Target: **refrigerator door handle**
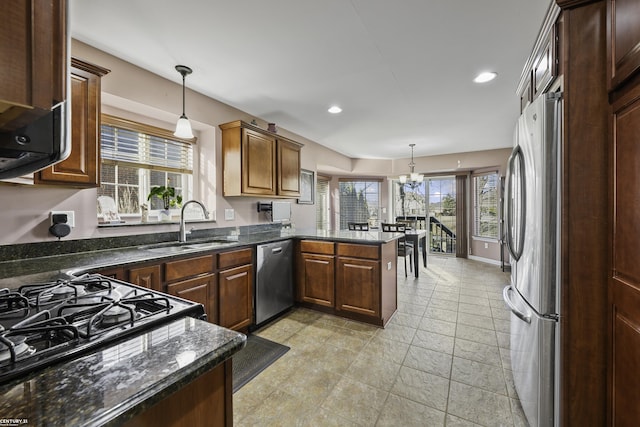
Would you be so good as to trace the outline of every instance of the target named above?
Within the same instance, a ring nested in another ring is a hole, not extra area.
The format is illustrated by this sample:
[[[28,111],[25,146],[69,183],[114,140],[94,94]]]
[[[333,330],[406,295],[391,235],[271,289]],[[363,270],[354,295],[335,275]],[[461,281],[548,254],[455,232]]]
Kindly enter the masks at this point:
[[[507,174],[506,202],[507,210],[507,247],[512,257],[517,261],[521,258],[523,251],[526,220],[526,202],[524,161],[521,147],[518,144],[513,150],[508,161]],[[521,212],[517,224],[519,228],[517,238],[519,242],[514,242],[513,227],[515,220],[514,203],[512,189],[516,179],[518,180]],[[516,171],[518,175],[516,178],[513,174],[515,161],[518,162]]]
[[[515,315],[520,319],[527,323],[531,323],[531,316],[523,313],[517,308],[511,299],[509,293],[513,291],[512,286],[506,286],[503,290],[503,298],[505,302],[514,315]]]

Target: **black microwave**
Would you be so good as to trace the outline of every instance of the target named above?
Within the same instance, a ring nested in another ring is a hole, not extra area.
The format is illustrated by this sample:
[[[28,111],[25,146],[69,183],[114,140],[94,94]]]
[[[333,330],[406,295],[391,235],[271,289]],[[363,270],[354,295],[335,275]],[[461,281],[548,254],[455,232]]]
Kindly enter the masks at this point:
[[[67,123],[68,118],[67,105],[66,101],[59,104],[48,113],[22,128],[12,131],[0,131],[0,179],[6,179],[13,178],[37,171],[66,158],[70,153],[70,144]]]

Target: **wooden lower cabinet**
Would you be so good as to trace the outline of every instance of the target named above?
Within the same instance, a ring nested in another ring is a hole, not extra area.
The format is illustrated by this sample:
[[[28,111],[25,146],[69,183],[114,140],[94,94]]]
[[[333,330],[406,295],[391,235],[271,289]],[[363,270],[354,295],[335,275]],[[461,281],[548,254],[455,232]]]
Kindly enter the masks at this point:
[[[125,423],[123,427],[181,427],[185,426],[202,427],[229,427],[233,425],[232,395],[232,360],[228,359],[161,401]]]
[[[167,285],[167,293],[198,303],[201,303],[205,308],[207,316],[207,320],[212,323],[217,323],[217,303],[216,274],[207,274],[201,276],[173,283]]]
[[[253,319],[253,265],[244,265],[238,267],[219,271],[219,325],[230,329],[239,330],[247,329],[252,323]]]
[[[296,269],[296,301],[302,306],[380,326],[385,325],[397,309],[396,242],[369,244],[338,243],[329,241],[302,240],[298,243]]]
[[[152,265],[150,266],[137,267],[129,269],[128,276],[128,282],[150,289],[158,291],[162,291],[161,269],[161,265]]]
[[[208,254],[189,258],[185,258],[167,262],[164,265],[164,277],[167,293],[178,296],[185,299],[203,304],[209,322],[217,323],[218,319],[218,310],[217,285],[215,272],[215,258],[213,254]]]
[[[110,268],[102,270],[97,271],[96,273],[108,277],[119,280],[126,281],[127,279],[127,273],[123,267],[113,267],[115,268]]]
[[[380,262],[376,261],[350,258],[338,258],[336,274],[336,310],[350,312],[367,316],[375,317],[379,317],[380,313]]]
[[[303,253],[301,256],[301,262],[300,266],[301,270],[300,291],[299,301],[329,307],[335,307],[335,256]]]

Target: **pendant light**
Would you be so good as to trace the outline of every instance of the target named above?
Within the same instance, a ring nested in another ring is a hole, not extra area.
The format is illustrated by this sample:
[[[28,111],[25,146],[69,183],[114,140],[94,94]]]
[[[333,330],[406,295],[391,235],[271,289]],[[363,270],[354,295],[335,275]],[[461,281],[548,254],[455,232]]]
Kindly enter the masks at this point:
[[[192,69],[186,66],[182,65],[178,65],[174,68],[182,75],[182,87],[183,91],[182,95],[183,101],[183,109],[182,114],[179,119],[176,125],[176,129],[173,135],[180,138],[189,139],[195,138],[192,131],[191,125],[185,113],[185,77],[192,73]]]
[[[400,183],[405,184],[410,180],[412,184],[417,184],[422,182],[424,178],[423,175],[415,172],[414,153],[414,148],[415,144],[408,144],[411,148],[411,162],[409,163],[410,171],[410,176],[404,175],[400,175],[399,178]]]

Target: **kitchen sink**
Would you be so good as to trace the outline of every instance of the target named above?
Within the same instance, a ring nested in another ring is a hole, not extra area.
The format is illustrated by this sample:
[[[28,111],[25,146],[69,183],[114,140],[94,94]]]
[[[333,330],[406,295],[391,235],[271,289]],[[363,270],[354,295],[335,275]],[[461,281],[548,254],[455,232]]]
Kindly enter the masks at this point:
[[[158,253],[168,254],[202,250],[215,249],[221,247],[227,246],[235,242],[224,239],[225,240],[213,240],[202,242],[174,242],[141,246],[137,249]]]

